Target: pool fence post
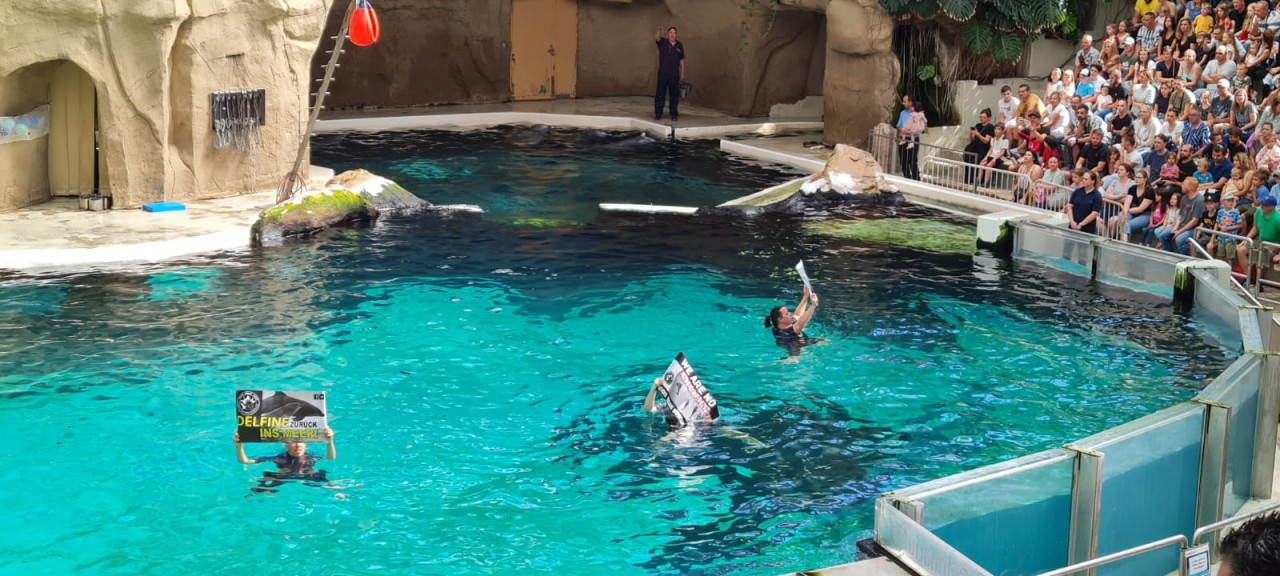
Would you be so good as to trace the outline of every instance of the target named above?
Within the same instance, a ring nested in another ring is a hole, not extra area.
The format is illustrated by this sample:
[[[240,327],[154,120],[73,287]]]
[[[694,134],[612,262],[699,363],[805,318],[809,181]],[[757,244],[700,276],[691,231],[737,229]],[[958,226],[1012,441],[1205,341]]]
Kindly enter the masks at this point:
[[[1015,231],[1012,223],[1028,219],[1028,214],[1020,211],[1003,211],[994,213],[979,215],[977,223],[977,248],[982,249],[988,249],[997,256],[1003,258],[1011,257],[1013,252]]]
[[[1196,260],[1184,260],[1176,264],[1173,285],[1173,301],[1184,310],[1188,310],[1193,306],[1196,280],[1196,276],[1193,271],[1202,270],[1226,286],[1230,287],[1231,273],[1231,268],[1225,261],[1217,260]]]
[[[1070,522],[1068,536],[1068,566],[1094,559],[1097,555],[1100,513],[1103,478],[1104,457],[1102,453],[1086,448],[1067,444],[1066,449],[1076,452],[1072,481]],[[1091,576],[1096,572],[1090,568],[1085,574]]]
[[[1201,465],[1196,510],[1196,526],[1200,527],[1222,520],[1225,488],[1227,480],[1227,459],[1230,443],[1230,428],[1232,407],[1221,403],[1197,398],[1191,401],[1205,406],[1205,414],[1202,441]]]
[[[1267,499],[1272,497],[1275,466],[1275,454],[1277,447],[1277,422],[1280,417],[1280,355],[1280,330],[1275,329],[1275,321],[1270,309],[1262,309],[1259,314],[1261,331],[1267,349],[1263,351],[1246,351],[1252,354],[1262,355],[1263,367],[1259,384],[1258,413],[1255,433],[1252,476],[1251,481],[1251,494],[1252,498]]]

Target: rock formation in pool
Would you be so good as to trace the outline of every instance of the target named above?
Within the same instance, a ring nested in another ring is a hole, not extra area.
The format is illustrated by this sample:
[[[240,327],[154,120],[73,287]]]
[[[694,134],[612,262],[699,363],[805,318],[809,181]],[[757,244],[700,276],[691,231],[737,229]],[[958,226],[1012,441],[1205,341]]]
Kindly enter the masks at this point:
[[[807,178],[802,178],[711,208],[698,209],[698,215],[750,215],[762,213],[801,213],[807,210],[824,210],[846,206],[866,205],[889,206],[904,205],[906,201],[896,187],[885,181],[879,165],[869,153],[851,146],[837,145],[823,170]]]
[[[429,211],[450,212],[479,212],[480,208],[472,206],[437,206],[419,198],[394,182],[357,168],[337,175],[319,189],[309,191],[271,207],[260,213],[251,230],[252,244],[256,246],[278,246],[289,240],[309,237],[326,228],[373,222],[382,217],[401,217]]]

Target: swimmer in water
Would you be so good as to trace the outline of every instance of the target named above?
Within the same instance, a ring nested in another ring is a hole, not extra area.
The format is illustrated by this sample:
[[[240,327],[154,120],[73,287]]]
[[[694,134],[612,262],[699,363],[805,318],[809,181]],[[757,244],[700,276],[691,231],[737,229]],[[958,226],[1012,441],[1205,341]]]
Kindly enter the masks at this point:
[[[784,306],[774,307],[764,321],[764,326],[772,329],[777,346],[786,348],[791,356],[797,356],[801,347],[809,343],[809,338],[805,335],[804,330],[818,305],[819,299],[817,293],[811,293],[806,286],[800,301],[797,305],[793,314]]]
[[[283,484],[282,480],[303,480],[315,482],[327,482],[326,471],[313,469],[317,459],[336,460],[336,449],[334,443],[334,431],[330,428],[324,428],[324,435],[327,440],[327,452],[322,458],[307,453],[307,444],[300,442],[288,442],[284,444],[285,452],[272,456],[248,458],[245,453],[237,431],[233,437],[238,461],[244,464],[255,464],[269,461],[276,464],[277,469],[274,473],[270,472],[265,473],[260,485],[250,489],[256,492],[275,492],[274,488]]]

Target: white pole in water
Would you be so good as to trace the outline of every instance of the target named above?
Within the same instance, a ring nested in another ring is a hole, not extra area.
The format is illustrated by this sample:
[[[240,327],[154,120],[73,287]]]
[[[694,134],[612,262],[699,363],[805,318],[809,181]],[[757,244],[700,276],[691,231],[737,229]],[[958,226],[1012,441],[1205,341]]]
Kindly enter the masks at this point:
[[[291,170],[283,179],[277,191],[276,203],[280,203],[292,197],[301,191],[305,191],[308,178],[301,174],[302,165],[308,149],[311,135],[321,110],[340,55],[347,36],[351,20],[357,3],[356,0],[351,0],[345,14],[336,38],[336,42],[326,67],[324,76],[316,95],[316,99],[310,114],[306,129],[301,139],[296,157]]]

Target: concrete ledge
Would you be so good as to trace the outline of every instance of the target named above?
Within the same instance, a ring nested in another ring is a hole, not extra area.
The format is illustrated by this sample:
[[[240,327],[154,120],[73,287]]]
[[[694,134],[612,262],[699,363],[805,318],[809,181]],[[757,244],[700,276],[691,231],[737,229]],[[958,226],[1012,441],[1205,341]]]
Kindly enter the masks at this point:
[[[249,249],[250,227],[246,226],[198,236],[132,244],[120,244],[89,248],[42,249],[14,251],[0,251],[0,269],[14,269],[30,271],[76,268],[89,268],[106,265],[151,263],[203,253]]]
[[[731,135],[754,134],[767,136],[789,131],[812,130],[823,130],[824,122],[796,121],[791,122],[767,122],[713,126],[692,127],[682,128],[678,127],[674,128],[674,136],[678,138],[707,138]]]
[[[672,128],[663,124],[624,117],[594,116],[567,114],[522,112],[491,112],[487,113],[475,113],[355,118],[316,121],[315,133],[346,131],[386,131],[420,129],[473,129],[508,124],[542,124],[565,127],[611,130],[642,130],[663,138],[672,136]]]
[[[811,172],[818,172],[825,168],[825,162],[818,160],[775,151],[725,140],[720,140],[720,146],[721,150],[742,156],[785,165]]]

